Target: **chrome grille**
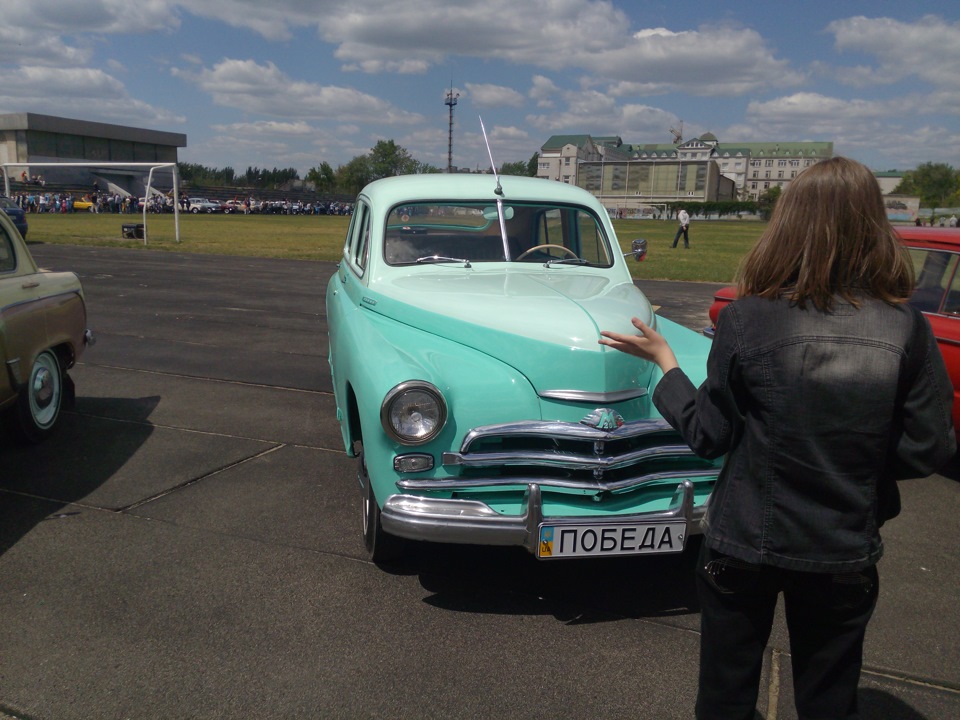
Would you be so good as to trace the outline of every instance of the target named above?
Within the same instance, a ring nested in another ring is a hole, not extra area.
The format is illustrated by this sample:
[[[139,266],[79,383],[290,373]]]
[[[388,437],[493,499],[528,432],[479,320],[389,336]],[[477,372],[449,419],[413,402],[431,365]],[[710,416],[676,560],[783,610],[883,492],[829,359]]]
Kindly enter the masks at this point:
[[[710,481],[716,479],[720,464],[697,457],[677,433],[661,418],[626,423],[613,430],[599,429],[580,423],[530,421],[487,426],[473,429],[465,437],[458,452],[443,452],[442,465],[458,477],[445,479],[402,480],[397,485],[405,489],[438,489],[517,486],[524,487],[529,483],[537,483],[545,491],[619,494],[656,484],[674,487],[683,479]]]

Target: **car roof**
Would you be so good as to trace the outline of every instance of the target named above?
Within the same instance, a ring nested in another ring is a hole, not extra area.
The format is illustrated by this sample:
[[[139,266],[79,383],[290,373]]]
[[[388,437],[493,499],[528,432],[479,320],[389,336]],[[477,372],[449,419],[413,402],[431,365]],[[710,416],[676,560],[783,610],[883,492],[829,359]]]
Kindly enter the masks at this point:
[[[895,230],[902,240],[911,245],[918,245],[955,250],[960,250],[960,228],[950,228],[906,226],[895,226]]]
[[[381,179],[368,184],[360,194],[369,198],[375,206],[387,207],[427,200],[474,200],[496,202],[497,178],[489,174],[459,174],[431,173],[427,174],[399,176]],[[544,201],[588,205],[602,209],[595,197],[585,190],[573,185],[547,179],[513,176],[499,176],[503,201]]]

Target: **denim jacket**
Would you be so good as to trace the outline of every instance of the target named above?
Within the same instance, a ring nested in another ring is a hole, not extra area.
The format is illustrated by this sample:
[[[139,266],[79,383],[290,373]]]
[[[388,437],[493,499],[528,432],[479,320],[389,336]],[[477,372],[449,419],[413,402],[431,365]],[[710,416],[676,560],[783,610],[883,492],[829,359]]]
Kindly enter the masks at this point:
[[[708,361],[707,379],[698,390],[679,368],[663,376],[652,397],[656,406],[698,455],[711,458],[727,455],[702,525],[709,548],[749,562],[811,572],[848,572],[875,565],[883,552],[879,526],[900,510],[895,480],[930,475],[957,452],[951,417],[953,390],[927,320],[908,304],[893,306],[865,297],[859,309],[839,299],[830,314],[779,300],[745,297],[722,310]]]

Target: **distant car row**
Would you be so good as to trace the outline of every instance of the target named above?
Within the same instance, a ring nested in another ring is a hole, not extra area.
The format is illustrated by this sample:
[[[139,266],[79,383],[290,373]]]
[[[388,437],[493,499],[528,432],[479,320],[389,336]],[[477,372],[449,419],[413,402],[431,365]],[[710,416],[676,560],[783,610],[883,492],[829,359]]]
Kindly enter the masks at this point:
[[[328,215],[350,215],[350,204],[337,202],[323,203],[305,203],[301,201],[264,201],[258,200],[246,201],[237,199],[222,201],[199,197],[190,197],[181,206],[181,211],[193,214],[213,214],[217,213],[228,214],[235,213],[239,214]],[[173,200],[168,198],[163,211],[173,211]]]

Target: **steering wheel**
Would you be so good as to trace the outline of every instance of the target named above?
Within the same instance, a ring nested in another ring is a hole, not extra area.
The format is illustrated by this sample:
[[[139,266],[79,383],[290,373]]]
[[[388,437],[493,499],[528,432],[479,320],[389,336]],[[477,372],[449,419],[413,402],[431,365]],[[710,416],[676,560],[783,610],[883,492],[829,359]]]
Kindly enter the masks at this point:
[[[514,259],[516,261],[521,261],[527,256],[535,251],[538,251],[547,248],[557,249],[567,254],[573,258],[579,259],[579,256],[572,250],[562,245],[548,243],[546,244],[536,245],[523,252]]]

